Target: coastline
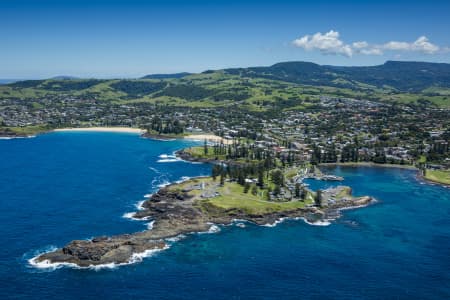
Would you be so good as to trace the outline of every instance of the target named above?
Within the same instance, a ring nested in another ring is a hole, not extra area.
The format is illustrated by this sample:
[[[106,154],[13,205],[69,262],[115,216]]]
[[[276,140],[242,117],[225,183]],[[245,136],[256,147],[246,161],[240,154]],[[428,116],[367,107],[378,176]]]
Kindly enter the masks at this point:
[[[354,197],[349,194],[351,198],[335,205],[324,207],[307,207],[254,214],[236,210],[223,210],[208,203],[204,204],[199,203],[196,197],[189,193],[190,188],[182,187],[180,183],[192,181],[191,185],[198,185],[197,179],[206,178],[200,176],[172,183],[161,188],[142,203],[136,212],[127,214],[131,219],[150,221],[152,225],[145,231],[121,235],[96,237],[89,240],[74,240],[62,248],[38,255],[30,260],[30,264],[39,268],[51,268],[57,266],[68,266],[78,268],[101,268],[105,266],[119,266],[141,261],[148,254],[167,249],[170,245],[169,241],[181,235],[206,232],[214,232],[218,225],[230,225],[237,219],[258,225],[272,227],[288,219],[301,219],[307,224],[319,226],[329,225],[330,221],[341,216],[334,213],[350,209],[362,208],[377,201],[370,196]],[[326,166],[339,165],[356,167],[361,166],[373,167],[379,165],[368,163],[348,163],[346,164],[321,164]],[[388,168],[399,167],[396,165],[380,165]],[[411,166],[400,166],[404,169],[416,169]]]
[[[222,138],[222,137],[212,134],[190,134],[183,137],[184,139],[191,140],[203,141],[206,139],[207,142],[222,143],[225,145],[230,145],[234,142],[231,140]]]
[[[416,178],[420,181],[428,184],[439,185],[450,189],[450,185],[445,183],[433,180],[424,176],[419,168],[411,165],[388,164],[378,164],[370,162],[350,162],[348,163],[322,163],[317,166],[322,167],[333,167],[337,166],[346,167],[368,167],[389,168],[393,168],[417,171]]]
[[[423,174],[423,172],[419,171],[417,174],[416,178],[420,181],[425,183],[433,185],[437,185],[442,186],[446,188],[450,188],[450,185],[445,183],[433,180],[429,178],[426,178]]]
[[[317,165],[320,167],[322,166],[325,167],[341,166],[346,167],[371,167],[392,168],[397,168],[401,169],[414,170],[418,171],[419,169],[414,166],[410,165],[390,164],[379,164],[371,162],[348,162],[342,163],[336,162],[338,163],[321,163]]]
[[[145,133],[145,130],[137,128],[125,127],[81,127],[79,128],[64,128],[54,129],[50,131],[53,132],[107,132],[126,133],[132,133],[141,134]]]
[[[159,189],[140,205],[135,213],[128,213],[126,217],[138,220],[151,221],[152,226],[145,231],[111,236],[101,236],[86,240],[75,240],[60,249],[55,249],[38,255],[29,260],[30,264],[39,268],[52,268],[60,266],[68,266],[78,268],[101,268],[107,266],[118,266],[138,262],[142,259],[134,259],[144,253],[152,253],[169,248],[172,239],[182,235],[207,232],[212,233],[219,231],[217,226],[232,224],[236,219],[243,220],[259,225],[272,227],[287,219],[301,219],[311,225],[328,225],[330,220],[337,219],[328,217],[341,208],[354,208],[366,206],[372,203],[374,199],[368,196],[356,197],[351,196],[351,189],[346,189],[349,193],[342,202],[322,207],[299,207],[295,208],[287,207],[279,210],[256,213],[246,212],[239,210],[230,210],[217,207],[208,202],[198,202],[202,197],[195,192],[191,193],[191,186],[198,186],[200,179],[210,178],[201,176],[172,183]],[[216,182],[206,183],[216,185]]]

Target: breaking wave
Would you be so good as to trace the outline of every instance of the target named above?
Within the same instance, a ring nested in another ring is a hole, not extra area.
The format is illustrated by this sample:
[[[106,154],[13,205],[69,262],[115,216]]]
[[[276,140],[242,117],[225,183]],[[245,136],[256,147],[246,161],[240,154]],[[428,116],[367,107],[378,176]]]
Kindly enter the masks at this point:
[[[141,262],[146,258],[154,256],[157,253],[170,248],[171,246],[167,245],[161,249],[156,249],[146,250],[142,252],[138,253],[133,253],[129,260],[124,263],[112,263],[96,265],[91,265],[84,267],[79,266],[73,263],[53,263],[47,260],[41,261],[42,262],[37,261],[38,257],[43,254],[54,251],[58,248],[52,246],[52,249],[40,253],[33,257],[28,260],[29,265],[35,268],[43,270],[53,271],[60,268],[67,267],[75,269],[86,269],[98,271],[104,269],[114,269],[121,266],[124,266]]]

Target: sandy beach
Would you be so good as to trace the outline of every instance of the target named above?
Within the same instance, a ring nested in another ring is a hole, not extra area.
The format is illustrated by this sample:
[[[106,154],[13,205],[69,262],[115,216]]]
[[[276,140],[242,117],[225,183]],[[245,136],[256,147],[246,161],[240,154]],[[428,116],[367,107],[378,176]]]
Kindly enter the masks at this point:
[[[141,134],[145,132],[145,130],[136,128],[124,127],[88,127],[84,128],[68,128],[56,129],[52,131],[59,132],[75,131],[92,132],[111,132],[130,133],[134,133]]]
[[[205,139],[209,142],[218,142],[218,143],[222,142],[227,145],[230,144],[234,143],[233,142],[232,140],[225,139],[219,136],[211,134],[191,134],[193,135],[188,135],[184,137],[185,139],[196,140],[204,141]]]

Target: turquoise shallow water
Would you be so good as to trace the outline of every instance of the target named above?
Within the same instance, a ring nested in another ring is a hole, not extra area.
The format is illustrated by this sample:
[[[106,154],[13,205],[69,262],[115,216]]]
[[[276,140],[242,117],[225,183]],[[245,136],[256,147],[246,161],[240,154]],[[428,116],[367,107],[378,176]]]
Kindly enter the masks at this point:
[[[170,249],[145,259],[141,263],[99,271],[64,268],[51,271],[32,268],[26,261],[37,253],[53,247],[59,247],[73,239],[81,239],[104,234],[113,234],[145,230],[146,223],[122,218],[124,213],[134,211],[136,203],[163,183],[179,180],[184,176],[208,175],[211,166],[174,161],[169,155],[175,150],[195,143],[184,141],[161,142],[142,139],[132,134],[98,133],[52,133],[32,139],[0,140],[0,240],[2,247],[0,262],[0,299],[81,299],[106,298],[239,299],[449,299],[450,293],[450,189],[422,183],[415,178],[415,171],[375,168],[335,168],[328,171],[345,177],[344,184],[352,186],[355,195],[372,195],[378,199],[377,203],[369,207],[344,212],[344,216],[329,226],[310,226],[301,221],[286,221],[275,227],[264,227],[247,224],[245,228],[234,226],[221,227],[220,233],[192,235],[172,245]],[[332,184],[310,180],[311,188],[322,188]]]

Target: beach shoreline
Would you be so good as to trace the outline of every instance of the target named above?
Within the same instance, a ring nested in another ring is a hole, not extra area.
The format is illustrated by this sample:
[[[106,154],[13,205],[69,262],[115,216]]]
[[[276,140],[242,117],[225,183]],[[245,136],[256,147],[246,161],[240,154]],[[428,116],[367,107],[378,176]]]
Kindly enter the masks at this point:
[[[189,140],[195,140],[202,141],[206,140],[207,142],[222,143],[226,145],[229,145],[233,143],[233,141],[228,139],[225,139],[219,136],[212,134],[190,134],[185,136],[182,138]]]
[[[83,127],[77,128],[73,127],[75,128],[64,128],[54,129],[50,131],[53,132],[107,132],[128,133],[132,133],[141,134],[145,133],[145,130],[137,128],[125,127]]]

